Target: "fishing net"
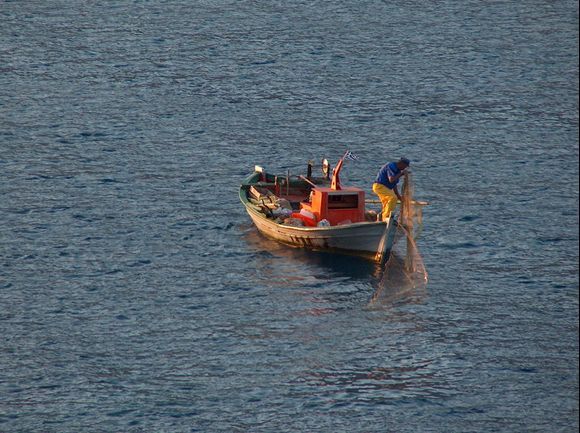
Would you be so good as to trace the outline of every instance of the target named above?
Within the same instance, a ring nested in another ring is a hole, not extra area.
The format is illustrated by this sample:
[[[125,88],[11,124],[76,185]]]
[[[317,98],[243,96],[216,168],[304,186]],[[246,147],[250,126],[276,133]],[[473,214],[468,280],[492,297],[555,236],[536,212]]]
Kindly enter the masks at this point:
[[[390,305],[402,302],[411,302],[425,294],[428,277],[427,272],[415,241],[422,228],[422,207],[413,200],[413,187],[412,176],[409,172],[405,177],[401,193],[402,197],[394,244],[384,268],[383,274],[378,287],[371,300],[371,305]]]

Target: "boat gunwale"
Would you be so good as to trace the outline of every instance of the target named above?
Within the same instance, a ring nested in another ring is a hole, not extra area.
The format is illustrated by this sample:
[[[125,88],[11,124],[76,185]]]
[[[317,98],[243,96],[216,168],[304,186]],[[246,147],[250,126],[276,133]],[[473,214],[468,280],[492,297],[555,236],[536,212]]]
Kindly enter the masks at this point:
[[[283,229],[296,230],[301,232],[332,231],[345,231],[362,227],[387,225],[389,222],[381,221],[369,221],[347,224],[343,224],[335,226],[308,227],[306,226],[293,226],[281,224],[268,218],[264,213],[252,208],[248,201],[248,204],[244,203],[246,210],[272,226],[285,228]]]

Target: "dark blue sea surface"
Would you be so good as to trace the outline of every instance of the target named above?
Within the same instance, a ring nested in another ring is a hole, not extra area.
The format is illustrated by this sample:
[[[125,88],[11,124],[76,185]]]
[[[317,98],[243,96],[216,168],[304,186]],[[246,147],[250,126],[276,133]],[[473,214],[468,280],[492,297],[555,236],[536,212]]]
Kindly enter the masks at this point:
[[[577,432],[579,427],[578,214],[578,2],[537,0],[345,1],[156,0],[52,1],[0,1],[0,432],[151,432]],[[308,160],[329,159],[333,165],[348,148],[360,157],[343,168],[342,182],[359,185],[371,195],[371,184],[381,164],[404,155],[412,160],[416,198],[429,201],[418,245],[430,277],[426,289],[392,294],[388,303],[368,304],[381,284],[382,269],[365,260],[292,249],[261,237],[238,201],[238,185],[257,163],[274,172],[304,174]]]

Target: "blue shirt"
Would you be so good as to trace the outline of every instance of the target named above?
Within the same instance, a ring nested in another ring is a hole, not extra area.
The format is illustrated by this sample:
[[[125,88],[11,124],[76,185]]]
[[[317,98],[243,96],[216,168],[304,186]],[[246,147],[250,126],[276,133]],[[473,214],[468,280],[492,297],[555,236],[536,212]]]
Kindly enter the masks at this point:
[[[392,163],[385,164],[380,170],[377,175],[375,182],[383,185],[390,189],[394,189],[400,180],[398,179],[393,183],[389,182],[389,177],[393,177],[401,172],[397,166],[397,162],[390,162]]]

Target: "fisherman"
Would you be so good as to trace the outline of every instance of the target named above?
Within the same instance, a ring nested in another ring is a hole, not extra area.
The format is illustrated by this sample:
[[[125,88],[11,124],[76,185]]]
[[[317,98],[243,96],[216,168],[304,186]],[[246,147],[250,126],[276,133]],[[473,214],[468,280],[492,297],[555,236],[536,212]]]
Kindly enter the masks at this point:
[[[382,204],[381,220],[386,221],[395,209],[397,204],[397,200],[403,200],[398,190],[397,185],[401,177],[407,173],[407,169],[410,165],[409,159],[403,157],[396,162],[391,162],[384,165],[378,173],[375,182],[372,187],[373,192],[377,194]]]

